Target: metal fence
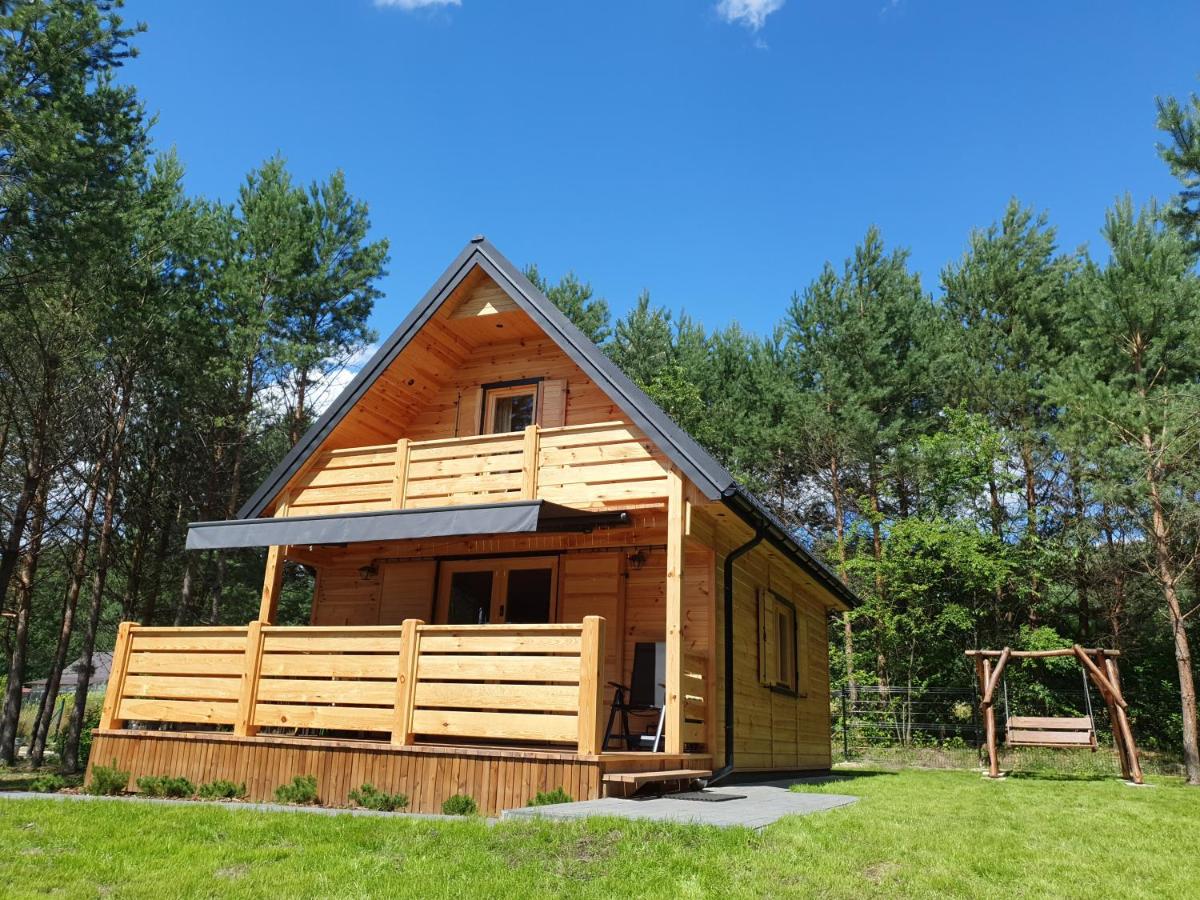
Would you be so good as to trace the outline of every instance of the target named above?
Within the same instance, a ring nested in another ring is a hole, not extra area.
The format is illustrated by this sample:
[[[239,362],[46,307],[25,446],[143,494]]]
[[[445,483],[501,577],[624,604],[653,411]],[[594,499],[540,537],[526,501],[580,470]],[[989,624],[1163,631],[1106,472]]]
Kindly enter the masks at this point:
[[[978,710],[976,692],[971,688],[913,688],[860,685],[856,689],[844,688],[833,696],[831,740],[846,760],[883,748],[950,748],[967,750],[977,748],[982,740],[982,724]]]

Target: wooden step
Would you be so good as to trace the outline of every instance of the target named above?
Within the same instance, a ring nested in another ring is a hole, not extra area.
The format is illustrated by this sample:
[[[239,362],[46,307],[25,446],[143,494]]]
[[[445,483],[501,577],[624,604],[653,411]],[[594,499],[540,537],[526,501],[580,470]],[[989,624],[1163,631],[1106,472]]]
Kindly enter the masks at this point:
[[[619,785],[636,790],[645,784],[670,781],[688,781],[707,778],[712,775],[712,770],[684,769],[648,771],[622,773],[618,772],[606,773],[601,780],[607,785]]]

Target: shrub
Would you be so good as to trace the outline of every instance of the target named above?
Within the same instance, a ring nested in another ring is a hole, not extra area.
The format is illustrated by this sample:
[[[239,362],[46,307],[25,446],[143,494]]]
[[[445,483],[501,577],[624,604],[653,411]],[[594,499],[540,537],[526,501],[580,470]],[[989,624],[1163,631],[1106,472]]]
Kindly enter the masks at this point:
[[[59,791],[66,786],[66,780],[59,775],[51,773],[47,773],[34,778],[29,785],[29,789],[34,792],[39,792],[50,793]]]
[[[118,769],[115,757],[111,766],[98,765],[93,767],[90,781],[86,789],[87,793],[108,796],[120,794],[126,790],[130,776],[129,772]]]
[[[533,799],[529,801],[528,806],[540,806],[574,802],[573,799],[561,786],[550,792],[543,792],[539,791]]]
[[[367,809],[391,812],[408,807],[409,799],[407,795],[402,793],[390,794],[378,789],[369,783],[364,783],[358,790],[354,790],[349,793],[349,798],[357,805]]]
[[[137,786],[140,791],[150,797],[166,797],[173,798],[192,797],[196,792],[194,784],[184,777],[164,776],[148,776],[137,779]]]
[[[86,769],[89,759],[92,745],[93,729],[98,727],[102,707],[98,704],[91,704],[86,707],[80,735],[78,762],[80,769]],[[65,720],[63,725],[54,733],[49,736],[47,743],[49,747],[61,761],[65,742],[67,730]],[[66,717],[70,715],[70,711],[64,708],[62,716]],[[67,704],[67,698],[60,698],[60,703]]]
[[[276,788],[275,795],[277,802],[290,804],[305,805],[310,805],[318,803],[317,788],[317,782],[315,776],[308,775],[304,776],[295,776],[290,784],[280,786]]]
[[[246,783],[238,784],[231,781],[219,779],[199,786],[197,793],[200,798],[209,800],[222,799],[245,799],[247,792]]]
[[[446,815],[451,815],[466,816],[475,815],[478,811],[476,802],[470,795],[456,794],[446,799],[442,805],[442,813]]]

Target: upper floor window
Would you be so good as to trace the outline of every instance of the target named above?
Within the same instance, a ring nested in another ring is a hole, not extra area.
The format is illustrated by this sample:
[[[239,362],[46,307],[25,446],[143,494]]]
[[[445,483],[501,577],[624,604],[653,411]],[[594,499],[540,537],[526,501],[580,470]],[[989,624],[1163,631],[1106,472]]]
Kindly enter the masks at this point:
[[[484,400],[483,433],[504,433],[521,431],[528,426],[537,423],[538,404],[540,381],[500,384],[484,387]]]

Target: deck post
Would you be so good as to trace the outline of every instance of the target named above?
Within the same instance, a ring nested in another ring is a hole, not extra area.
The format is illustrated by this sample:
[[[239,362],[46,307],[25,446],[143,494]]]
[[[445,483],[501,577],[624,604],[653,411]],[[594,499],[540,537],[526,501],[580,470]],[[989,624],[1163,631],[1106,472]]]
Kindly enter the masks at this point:
[[[233,727],[233,733],[238,736],[251,736],[258,732],[254,721],[257,703],[257,696],[260,679],[263,650],[262,622],[257,620],[250,623],[247,629],[245,651],[236,720]]]
[[[666,752],[672,754],[682,753],[684,744],[683,737],[684,714],[683,705],[683,590],[685,523],[685,497],[683,476],[673,467],[668,473],[668,488],[665,603],[666,625],[666,690],[664,723]]]
[[[117,729],[123,726],[123,720],[117,719],[127,671],[131,642],[131,633],[136,624],[125,620],[119,624],[110,670],[110,675],[105,694],[98,726],[101,729]]]
[[[397,442],[395,452],[395,463],[393,472],[392,501],[392,507],[396,509],[403,509],[406,502],[407,484],[410,454],[410,442],[408,438],[400,438]]]
[[[277,614],[279,598],[281,592],[287,546],[272,545],[268,549],[258,621],[268,624],[274,623]],[[275,517],[287,517],[291,494],[285,493],[280,500],[275,512]]]
[[[402,624],[401,645],[398,663],[397,685],[391,741],[393,745],[406,746],[413,744],[413,735],[411,731],[418,669],[420,635],[419,626],[424,625],[423,621],[415,619],[405,619]]]
[[[603,672],[605,660],[605,620],[598,616],[585,616],[582,621],[578,713],[578,753],[585,755],[595,755],[601,753],[604,733]]]
[[[525,428],[524,433],[522,461],[522,490],[521,495],[523,499],[532,500],[537,498],[540,442],[539,426],[534,423]]]

